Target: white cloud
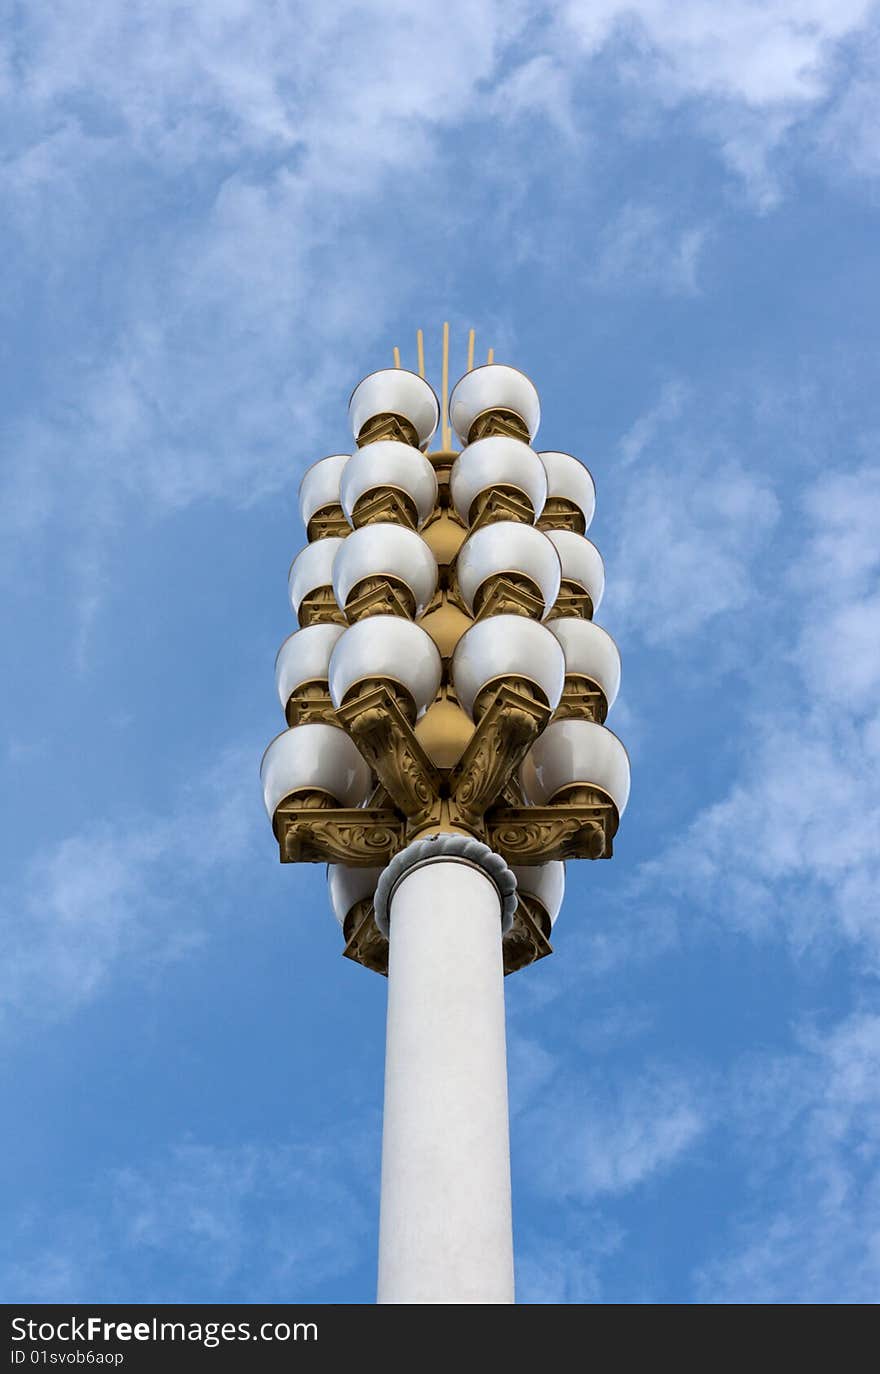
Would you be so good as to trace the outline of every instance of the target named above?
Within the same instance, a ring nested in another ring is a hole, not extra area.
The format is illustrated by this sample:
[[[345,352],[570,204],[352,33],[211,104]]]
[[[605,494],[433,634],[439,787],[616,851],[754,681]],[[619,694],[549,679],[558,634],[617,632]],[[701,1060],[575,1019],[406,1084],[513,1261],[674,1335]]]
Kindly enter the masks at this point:
[[[621,1247],[622,1233],[597,1217],[591,1217],[583,1229],[583,1242],[576,1246],[539,1237],[525,1236],[516,1263],[516,1294],[518,1303],[547,1305],[596,1303],[602,1301],[601,1265],[606,1258]]]
[[[880,1287],[880,1025],[880,1016],[858,1012],[823,1036],[805,1037],[802,1053],[753,1064],[740,1087],[737,1128],[743,1133],[742,1146],[753,1165],[753,1196],[724,1253],[707,1263],[697,1277],[697,1294],[701,1301],[747,1303],[873,1303]]]
[[[25,263],[69,303],[90,283],[88,336],[65,354],[38,408],[12,423],[5,442],[16,455],[1,507],[10,533],[41,526],[55,513],[102,506],[113,515],[124,496],[168,507],[217,496],[244,503],[279,489],[334,431],[327,420],[374,344],[390,314],[420,286],[407,273],[406,245],[416,223],[423,252],[430,250],[432,217],[452,215],[448,179],[462,177],[462,163],[436,160],[445,131],[490,122],[505,175],[491,184],[496,202],[506,181],[517,205],[541,166],[516,130],[505,143],[498,121],[541,110],[571,140],[591,130],[589,98],[578,115],[571,91],[592,91],[591,57],[629,71],[662,102],[696,95],[755,113],[765,138],[776,106],[811,106],[828,91],[832,47],[860,30],[871,8],[854,0],[840,6],[733,3],[722,15],[705,0],[675,6],[668,0],[566,6],[561,44],[556,11],[525,3],[413,7],[345,5],[341,8],[266,7],[259,22],[239,3],[101,6],[84,20],[79,7],[68,0],[46,11],[23,9],[6,43],[3,87],[12,147],[0,173]],[[624,205],[599,252],[599,280],[693,294],[707,240],[706,223],[679,220],[651,205]],[[390,227],[377,234],[370,216],[389,203],[396,207]],[[514,219],[510,234],[520,245],[544,241]],[[727,116],[722,136],[731,150],[740,136]],[[156,217],[156,200],[176,211]]]
[[[779,176],[771,160],[793,130],[820,111],[819,140],[826,121],[837,118],[821,107],[835,92],[840,75],[837,60],[841,45],[863,33],[877,11],[873,0],[851,0],[838,6],[819,0],[797,5],[790,0],[734,0],[721,8],[707,0],[569,0],[558,10],[563,28],[560,46],[565,50],[574,41],[585,55],[614,63],[635,100],[651,98],[661,106],[688,105],[705,134],[717,144],[729,165],[742,178],[759,208],[768,209],[780,198]],[[860,137],[870,138],[870,113],[862,97],[852,96],[848,103]],[[853,160],[853,170],[873,171],[870,159]]]
[[[658,457],[650,466],[643,461],[624,476],[625,486],[608,547],[608,589],[602,611],[603,620],[621,634],[634,630],[649,644],[681,643],[684,638],[702,632],[709,621],[739,610],[750,601],[755,560],[767,544],[779,517],[779,504],[768,479],[748,469],[718,441],[695,453],[691,440],[670,434],[664,447],[655,440]],[[675,403],[667,411],[670,418],[678,413]]]
[[[764,670],[755,662],[755,701],[740,730],[740,773],[723,799],[701,811],[687,832],[659,860],[645,867],[641,878],[696,901],[709,917],[759,936],[778,934],[800,951],[850,943],[861,950],[869,968],[880,968],[880,928],[877,917],[880,888],[880,723],[875,694],[880,677],[880,640],[876,633],[880,555],[875,534],[880,471],[868,465],[859,471],[827,474],[809,488],[805,504],[811,529],[790,565],[785,593],[794,595],[798,610],[793,621],[771,631]],[[798,675],[779,673],[788,663]]]
[[[59,1019],[94,999],[124,960],[146,970],[183,956],[204,938],[192,897],[202,884],[216,889],[217,874],[225,864],[240,862],[254,838],[261,814],[252,753],[229,752],[189,788],[167,815],[130,815],[117,825],[94,824],[56,841],[30,860],[22,880],[7,887],[5,901],[9,914],[2,927],[3,940],[0,1013],[11,1028],[33,1018]]]
[[[625,205],[606,227],[597,246],[597,259],[591,278],[600,289],[621,292],[656,290],[665,295],[695,295],[699,292],[698,274],[701,256],[709,232],[705,225],[679,226],[655,206],[630,202]]]
[[[681,380],[674,380],[664,385],[657,403],[635,421],[619,442],[619,459],[622,466],[627,467],[641,458],[667,426],[678,420],[689,397],[689,390]]]
[[[665,1069],[649,1069],[638,1078],[630,1078],[618,1089],[612,1088],[598,1076],[577,1076],[566,1069],[555,1078],[552,1093],[545,1092],[541,1103],[528,1112],[519,1133],[521,1143],[525,1131],[539,1144],[543,1166],[534,1181],[535,1190],[555,1198],[584,1201],[626,1193],[656,1174],[670,1170],[703,1135],[709,1125],[696,1083]]]
[[[337,1130],[332,1144],[270,1143],[223,1145],[186,1141],[145,1162],[108,1172],[93,1183],[79,1205],[47,1219],[27,1213],[9,1219],[4,1240],[12,1252],[3,1267],[3,1290],[11,1302],[203,1301],[280,1302],[318,1298],[322,1284],[358,1266],[374,1227],[375,1202],[365,1195],[361,1165],[364,1138],[378,1137],[375,1122],[361,1127],[356,1144],[344,1130]]]
[[[577,121],[572,105],[572,86],[574,71],[562,61],[547,54],[540,54],[513,68],[509,76],[504,77],[494,86],[487,108],[506,124],[534,114],[542,116],[568,140],[576,141],[578,137]]]
[[[827,164],[857,177],[876,179],[880,173],[880,86],[875,75],[878,58],[878,46],[875,42],[865,65],[865,74],[858,76],[851,81],[837,106],[820,127],[817,137],[819,149]]]

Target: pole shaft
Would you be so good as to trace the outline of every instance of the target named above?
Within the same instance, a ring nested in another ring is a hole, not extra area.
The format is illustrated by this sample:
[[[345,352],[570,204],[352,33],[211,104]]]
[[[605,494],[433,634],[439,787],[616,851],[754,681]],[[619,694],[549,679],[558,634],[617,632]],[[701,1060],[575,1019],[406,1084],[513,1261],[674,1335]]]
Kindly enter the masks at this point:
[[[388,1004],[378,1298],[380,1304],[501,1304],[514,1302],[507,1087],[500,901],[495,885],[481,869],[454,858],[444,858],[410,869],[398,882],[391,899]]]

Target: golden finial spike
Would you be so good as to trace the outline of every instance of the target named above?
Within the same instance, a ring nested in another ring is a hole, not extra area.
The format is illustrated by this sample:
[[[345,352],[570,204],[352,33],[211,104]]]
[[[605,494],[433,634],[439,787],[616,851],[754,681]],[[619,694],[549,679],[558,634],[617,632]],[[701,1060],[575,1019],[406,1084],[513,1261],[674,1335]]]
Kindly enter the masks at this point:
[[[417,329],[417,345],[418,373],[420,377],[425,378],[424,348],[424,339],[422,329]]]
[[[449,353],[449,323],[444,321],[443,328],[442,373],[442,440],[444,451],[449,449],[450,434],[448,420],[448,375]]]
[[[475,337],[475,331],[473,328],[469,331],[468,340],[467,371],[473,370],[474,359]]]
[[[394,364],[395,368],[400,368],[401,364],[399,347],[395,346],[393,349]]]
[[[488,348],[487,363],[491,365],[494,363],[494,348]]]

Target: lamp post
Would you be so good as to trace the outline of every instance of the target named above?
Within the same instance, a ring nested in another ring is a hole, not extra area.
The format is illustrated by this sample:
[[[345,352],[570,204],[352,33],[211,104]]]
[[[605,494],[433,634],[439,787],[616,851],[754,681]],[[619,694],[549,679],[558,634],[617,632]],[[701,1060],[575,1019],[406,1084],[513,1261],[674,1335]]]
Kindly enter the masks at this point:
[[[532,446],[541,416],[537,391],[520,371],[494,362],[468,370],[446,400],[447,336],[444,332],[443,407],[425,378],[419,335],[419,376],[398,366],[369,375],[353,392],[349,408],[356,449],[315,462],[300,484],[300,510],[309,542],[290,567],[289,591],[300,628],[286,639],[276,659],[276,683],[288,727],[268,745],[261,767],[264,796],[283,862],[326,862],[332,907],[342,927],[347,957],[389,978],[379,1257],[379,1303],[509,1303],[514,1300],[503,977],[551,953],[550,933],[563,899],[565,860],[608,858],[630,787],[627,751],[603,723],[620,686],[620,659],[612,638],[592,621],[605,588],[602,559],[586,535],[596,502],[592,477],[576,457]],[[440,423],[441,447],[428,451]]]

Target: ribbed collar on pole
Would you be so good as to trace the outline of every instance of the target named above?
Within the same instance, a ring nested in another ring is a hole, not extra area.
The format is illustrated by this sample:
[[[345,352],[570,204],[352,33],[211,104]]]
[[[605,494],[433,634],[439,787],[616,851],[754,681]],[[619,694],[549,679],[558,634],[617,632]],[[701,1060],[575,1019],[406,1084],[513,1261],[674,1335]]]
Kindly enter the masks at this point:
[[[448,860],[463,862],[480,869],[495,884],[501,903],[502,935],[511,928],[518,901],[516,878],[504,859],[476,838],[453,834],[438,834],[416,840],[395,855],[381,874],[374,894],[374,914],[377,927],[387,937],[389,933],[389,916],[392,896],[397,885],[411,868],[433,862]]]

